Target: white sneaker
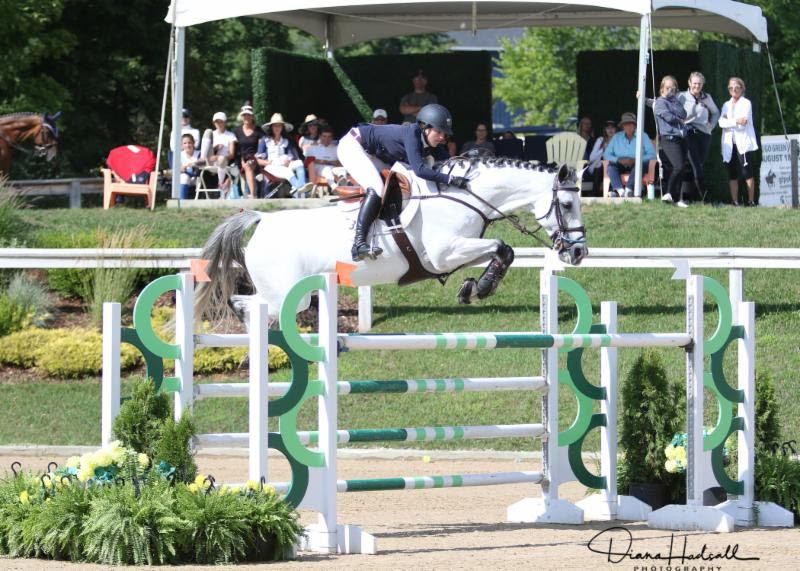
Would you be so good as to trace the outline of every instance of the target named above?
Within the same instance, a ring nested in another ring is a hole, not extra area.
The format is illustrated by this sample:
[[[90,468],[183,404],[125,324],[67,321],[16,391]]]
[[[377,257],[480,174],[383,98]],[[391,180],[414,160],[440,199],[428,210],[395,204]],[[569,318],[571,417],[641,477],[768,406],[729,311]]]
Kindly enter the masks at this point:
[[[677,202],[676,205],[681,208],[688,208],[688,204],[682,200],[681,200]]]
[[[620,191],[614,190],[613,189],[609,191],[608,196],[608,197],[612,198],[616,198],[620,196]]]
[[[673,201],[671,194],[667,193],[661,197],[661,200],[664,202],[672,203]]]
[[[634,197],[634,191],[629,189],[625,192],[624,196],[627,197]]]

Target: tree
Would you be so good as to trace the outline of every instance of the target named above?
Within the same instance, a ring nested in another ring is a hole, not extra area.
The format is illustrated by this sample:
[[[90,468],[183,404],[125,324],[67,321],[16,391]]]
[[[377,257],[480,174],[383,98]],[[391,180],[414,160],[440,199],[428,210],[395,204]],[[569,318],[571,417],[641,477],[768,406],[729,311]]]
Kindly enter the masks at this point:
[[[590,28],[529,28],[518,41],[502,40],[503,50],[498,60],[501,76],[494,79],[494,95],[512,109],[521,109],[525,111],[520,119],[526,124],[563,124],[577,112],[577,93],[576,60],[578,52],[586,50],[637,49],[639,44],[639,30],[635,28]],[[673,30],[654,30],[653,41],[655,49],[696,49],[700,34],[691,31]]]

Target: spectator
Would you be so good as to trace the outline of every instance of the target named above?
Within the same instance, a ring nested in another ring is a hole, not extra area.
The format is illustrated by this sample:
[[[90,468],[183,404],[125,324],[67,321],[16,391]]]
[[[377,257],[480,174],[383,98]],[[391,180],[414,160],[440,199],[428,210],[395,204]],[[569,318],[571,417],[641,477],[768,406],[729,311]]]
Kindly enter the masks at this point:
[[[587,147],[590,140],[594,138],[593,135],[593,124],[591,118],[584,116],[579,120],[577,132],[583,139],[587,141]]]
[[[685,127],[687,116],[682,100],[678,98],[678,84],[674,76],[668,75],[663,77],[660,86],[660,96],[656,99],[653,108],[659,135],[659,144],[668,162],[667,188],[665,193],[662,185],[662,200],[666,202],[673,202],[675,195],[679,196],[676,204],[680,207],[688,207],[683,199],[681,183],[682,171],[686,160]]]
[[[252,106],[247,102],[241,108],[238,119],[243,123],[233,131],[236,138],[236,146],[240,162],[240,167],[245,174],[245,178],[249,191],[245,191],[242,186],[242,197],[251,199],[257,195],[255,178],[260,168],[255,158],[258,148],[259,142],[265,135],[264,131],[254,123],[254,115]]]
[[[400,113],[403,114],[403,122],[413,124],[416,122],[416,116],[420,109],[425,105],[438,103],[438,98],[430,92],[426,91],[427,83],[427,78],[422,70],[418,69],[412,79],[414,90],[402,97],[399,107]]]
[[[584,177],[586,180],[588,173],[588,180],[591,180],[593,184],[593,194],[598,195],[602,195],[603,168],[602,162],[604,153],[617,131],[617,126],[614,120],[606,120],[604,123],[602,136],[597,138],[589,153],[588,164]]]
[[[225,196],[230,186],[230,179],[227,175],[227,166],[233,164],[236,147],[236,137],[231,131],[227,130],[227,115],[221,111],[214,114],[212,119],[214,130],[208,129],[204,132],[202,141],[201,156],[209,166],[217,167],[217,188],[221,188],[221,196]]]
[[[730,195],[733,204],[738,206],[739,179],[744,179],[747,187],[748,197],[747,206],[755,206],[754,189],[754,182],[752,170],[752,154],[758,147],[752,117],[752,106],[750,101],[744,97],[745,87],[744,81],[737,77],[730,77],[727,88],[732,97],[723,104],[719,121],[719,126],[723,129],[722,138],[722,150],[723,162],[728,165]]]
[[[180,163],[180,199],[189,199],[193,197],[193,188],[196,184],[196,179],[198,172],[198,167],[201,163],[200,154],[195,148],[194,138],[191,133],[186,133],[181,137],[182,149]]]
[[[688,82],[688,90],[680,94],[687,114],[686,125],[687,130],[685,138],[686,142],[688,162],[699,198],[703,199],[706,194],[703,165],[708,156],[711,142],[711,133],[717,123],[720,113],[710,94],[703,91],[705,79],[702,73],[695,71],[690,74]],[[686,188],[682,188],[682,194],[686,196]],[[690,183],[684,182],[685,187]]]
[[[477,149],[493,156],[495,153],[495,147],[491,140],[489,140],[489,132],[487,124],[483,123],[478,123],[475,132],[475,140],[468,141],[461,147],[461,155],[473,149]]]
[[[189,110],[183,107],[181,118],[182,123],[181,128],[181,136],[188,133],[192,135],[195,143],[195,148],[199,148],[200,144],[200,135],[199,130],[192,127],[191,122],[191,114]],[[173,148],[172,135],[170,138],[170,150],[174,150]]]
[[[502,138],[506,140],[511,140],[516,138],[516,136],[513,131],[508,130],[503,133]]]
[[[317,143],[319,136],[320,121],[315,114],[308,114],[298,130],[301,136],[298,142],[300,148],[303,154],[306,154],[308,148]]]
[[[627,188],[627,196],[632,196],[636,177],[630,176],[624,189],[621,177],[622,173],[635,171],[635,159],[638,143],[635,132],[637,118],[635,114],[630,112],[624,112],[618,125],[623,129],[614,135],[603,153],[603,158],[609,161],[608,172],[611,184],[610,197],[624,196]],[[647,171],[648,161],[656,159],[656,154],[649,137],[643,137],[642,172]]]
[[[288,181],[291,185],[293,194],[297,197],[304,197],[313,188],[313,184],[306,182],[305,168],[296,147],[286,135],[293,130],[293,124],[285,122],[281,113],[274,113],[269,122],[262,126],[262,130],[267,133],[259,142],[256,158],[259,166],[265,171],[275,177]]]
[[[382,125],[387,124],[388,120],[388,114],[385,109],[379,108],[374,110],[372,124],[378,125]]]
[[[338,145],[333,139],[333,129],[329,126],[323,124],[320,128],[318,143],[309,147],[306,157],[314,157],[314,161],[311,165],[312,170],[309,174],[312,181],[321,178],[325,178],[332,189],[335,189],[340,180],[346,180],[346,171],[339,161],[337,151]]]

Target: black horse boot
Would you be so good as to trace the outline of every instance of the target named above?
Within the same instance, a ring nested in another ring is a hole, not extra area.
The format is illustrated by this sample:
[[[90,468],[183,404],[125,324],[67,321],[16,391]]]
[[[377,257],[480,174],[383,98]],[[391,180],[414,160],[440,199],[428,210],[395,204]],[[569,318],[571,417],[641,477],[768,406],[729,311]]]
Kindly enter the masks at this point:
[[[366,239],[368,231],[378,215],[381,207],[382,199],[372,188],[367,188],[365,197],[358,214],[355,226],[355,237],[351,252],[353,261],[361,261],[367,256],[374,259],[382,253],[382,249],[377,247],[371,249]]]

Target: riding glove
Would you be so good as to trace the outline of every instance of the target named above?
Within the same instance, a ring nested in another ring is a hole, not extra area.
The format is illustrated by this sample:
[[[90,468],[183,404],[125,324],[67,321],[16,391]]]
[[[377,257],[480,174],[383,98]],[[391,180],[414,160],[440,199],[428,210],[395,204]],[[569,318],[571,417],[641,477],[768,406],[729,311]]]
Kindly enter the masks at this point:
[[[449,180],[449,185],[455,186],[462,189],[466,189],[470,180],[465,177],[457,176],[451,176]]]

